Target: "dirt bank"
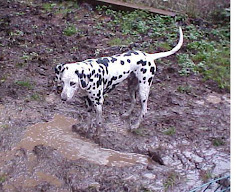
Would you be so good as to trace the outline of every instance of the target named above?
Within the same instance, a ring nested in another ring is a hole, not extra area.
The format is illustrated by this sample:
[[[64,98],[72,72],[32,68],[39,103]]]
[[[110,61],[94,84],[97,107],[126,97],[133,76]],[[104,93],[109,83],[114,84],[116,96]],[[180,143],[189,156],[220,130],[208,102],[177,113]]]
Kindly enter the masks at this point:
[[[7,191],[165,191],[187,191],[211,178],[230,173],[230,97],[228,93],[215,92],[203,83],[200,75],[193,75],[185,77],[179,75],[175,55],[167,59],[171,65],[162,65],[158,63],[158,71],[153,82],[148,107],[148,113],[139,129],[130,133],[127,121],[120,118],[120,114],[129,107],[130,101],[125,84],[121,84],[107,96],[104,105],[104,119],[105,125],[102,133],[96,140],[84,131],[84,123],[87,116],[82,100],[76,97],[74,103],[70,104],[63,103],[57,94],[53,93],[51,80],[54,74],[53,68],[57,63],[78,61],[97,56],[108,56],[132,49],[132,45],[128,47],[109,47],[108,42],[110,38],[108,34],[96,33],[96,27],[99,20],[105,19],[86,4],[80,5],[63,3],[61,11],[52,13],[48,11],[49,7],[41,1],[0,1],[0,158],[0,191]],[[75,23],[82,31],[74,35],[68,35],[68,27]],[[138,105],[131,120],[135,119],[138,114],[140,106]],[[72,125],[78,122],[82,124],[72,130]],[[67,8],[72,10],[67,13]]]

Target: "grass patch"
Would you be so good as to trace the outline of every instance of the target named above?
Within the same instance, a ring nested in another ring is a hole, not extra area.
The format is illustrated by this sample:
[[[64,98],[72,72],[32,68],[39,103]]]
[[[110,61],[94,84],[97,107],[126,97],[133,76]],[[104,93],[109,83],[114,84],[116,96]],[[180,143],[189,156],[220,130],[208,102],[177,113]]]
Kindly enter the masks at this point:
[[[187,25],[182,27],[184,35],[184,45],[186,51],[182,52],[183,48],[176,54],[179,67],[179,75],[183,76],[187,76],[199,74],[202,76],[204,81],[210,80],[216,82],[219,88],[230,91],[230,29],[229,14],[224,14],[225,20],[227,22],[216,24],[210,27],[208,25],[200,26],[192,24],[189,24],[188,18],[184,16],[179,16],[174,18],[166,16],[154,15],[144,11],[137,10],[132,12],[116,11],[110,9],[111,8],[105,6],[101,7],[96,7],[100,14],[104,14],[112,18],[109,22],[102,21],[95,26],[96,30],[102,33],[109,33],[114,34],[121,31],[123,39],[130,39],[139,46],[135,48],[146,52],[158,50],[159,47],[165,50],[170,50],[176,44],[178,37],[178,28],[176,22],[187,23]],[[119,45],[123,44],[120,38],[114,38],[108,43],[111,45]]]
[[[225,145],[225,143],[223,139],[221,138],[214,138],[212,141],[212,145],[217,147]]]
[[[0,174],[0,184],[4,183],[5,182],[7,178],[6,174],[2,174],[1,176]]]
[[[139,129],[134,129],[131,131],[132,133],[140,136],[144,136],[148,135],[147,130],[148,129],[141,128],[137,128]]]
[[[51,10],[53,9],[58,5],[55,3],[44,3],[42,6],[43,9],[47,12],[53,11]]]
[[[77,28],[73,25],[70,25],[68,26],[64,29],[63,34],[67,36],[71,36],[77,33],[78,32]]]
[[[112,38],[108,43],[108,45],[113,46],[127,46],[133,41],[130,39],[129,38],[124,40],[120,38],[116,37],[114,38]]]
[[[37,101],[41,101],[42,100],[42,96],[40,94],[36,93],[35,93],[31,95],[30,98],[32,100]]]
[[[182,85],[184,86],[179,86],[177,89],[178,92],[183,93],[190,94],[192,91],[192,87],[188,85]]]
[[[28,89],[33,89],[33,87],[34,87],[32,83],[28,81],[18,81],[14,82],[17,83],[15,84],[21,87],[24,87]]]
[[[176,172],[172,171],[168,173],[167,178],[164,180],[163,184],[165,192],[166,191],[167,191],[172,188],[175,186],[173,185],[176,185],[180,178],[179,176]]]
[[[163,134],[170,136],[171,136],[176,134],[176,128],[175,127],[171,127],[166,129],[163,131]]]

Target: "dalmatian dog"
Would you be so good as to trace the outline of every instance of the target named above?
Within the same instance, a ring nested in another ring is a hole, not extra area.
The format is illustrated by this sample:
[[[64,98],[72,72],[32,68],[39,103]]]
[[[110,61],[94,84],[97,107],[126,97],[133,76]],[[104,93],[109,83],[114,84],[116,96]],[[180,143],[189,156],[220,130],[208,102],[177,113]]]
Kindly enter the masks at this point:
[[[124,80],[128,78],[128,88],[131,100],[131,105],[128,111],[123,114],[123,117],[129,117],[133,110],[136,102],[136,94],[138,91],[141,103],[141,112],[135,124],[130,125],[132,130],[139,127],[142,120],[147,112],[147,105],[150,88],[156,70],[156,66],[154,60],[172,55],[180,49],[183,43],[183,35],[181,27],[179,27],[179,40],[177,45],[173,49],[169,51],[152,54],[145,53],[141,51],[131,51],[109,57],[104,57],[96,59],[89,59],[80,62],[65,64],[58,64],[55,68],[55,74],[56,72],[55,81],[58,86],[62,86],[61,99],[64,101],[70,101],[76,93],[79,88],[86,94],[85,98],[89,112],[93,108],[96,112],[96,123],[99,130],[102,125],[102,108],[104,101],[104,95],[112,90],[117,85]]]

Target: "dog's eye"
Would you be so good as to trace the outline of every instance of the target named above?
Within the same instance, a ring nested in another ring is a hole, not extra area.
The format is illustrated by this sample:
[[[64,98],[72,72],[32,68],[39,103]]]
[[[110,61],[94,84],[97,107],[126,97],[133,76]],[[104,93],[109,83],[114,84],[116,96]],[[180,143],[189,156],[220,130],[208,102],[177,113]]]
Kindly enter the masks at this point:
[[[70,86],[74,86],[76,83],[74,82],[70,82]]]

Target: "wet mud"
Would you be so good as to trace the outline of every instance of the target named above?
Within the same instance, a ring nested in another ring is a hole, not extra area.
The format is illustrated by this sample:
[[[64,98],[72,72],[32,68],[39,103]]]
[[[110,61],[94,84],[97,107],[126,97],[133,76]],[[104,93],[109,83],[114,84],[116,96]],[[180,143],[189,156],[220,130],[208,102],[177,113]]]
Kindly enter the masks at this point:
[[[85,4],[71,7],[72,11],[68,14],[62,13],[52,14],[44,9],[42,1],[19,1],[0,1],[0,67],[1,71],[0,76],[0,191],[8,192],[56,191],[64,192],[77,191],[154,191],[158,192],[167,191],[187,191],[208,181],[213,178],[229,174],[230,170],[230,97],[229,93],[217,91],[205,85],[200,76],[196,75],[185,77],[179,76],[175,55],[166,59],[171,63],[171,67],[158,63],[158,71],[154,79],[149,98],[147,115],[139,128],[133,131],[129,131],[129,121],[135,121],[140,111],[140,103],[136,106],[130,119],[123,119],[119,116],[131,105],[125,82],[121,84],[106,97],[103,108],[104,125],[102,129],[102,133],[95,137],[85,130],[85,123],[88,116],[82,100],[77,95],[72,103],[65,103],[60,100],[60,96],[52,90],[53,67],[58,63],[80,61],[85,59],[116,54],[132,49],[130,46],[122,48],[110,47],[107,43],[110,39],[109,35],[93,32],[100,18],[97,12]],[[64,29],[68,26],[67,22],[80,26],[86,35],[65,36]],[[190,87],[187,92],[179,91],[179,87]]]

